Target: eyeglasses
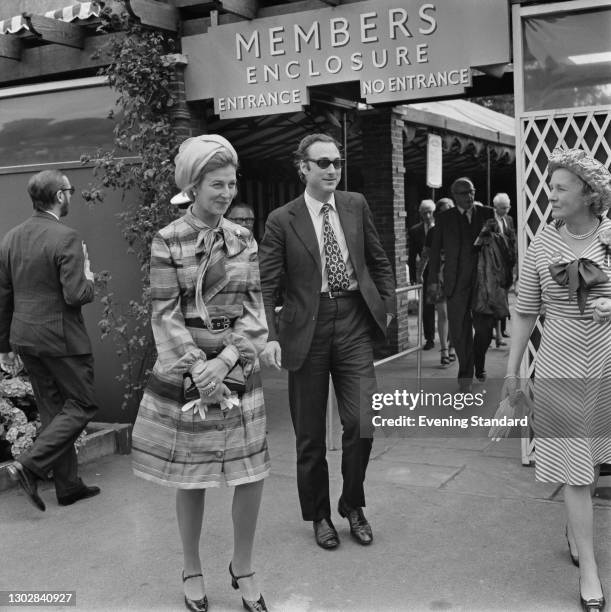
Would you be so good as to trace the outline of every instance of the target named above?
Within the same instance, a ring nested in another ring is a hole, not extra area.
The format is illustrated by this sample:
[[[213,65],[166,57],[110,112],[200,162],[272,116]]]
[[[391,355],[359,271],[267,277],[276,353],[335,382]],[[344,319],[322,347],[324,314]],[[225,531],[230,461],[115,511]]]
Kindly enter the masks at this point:
[[[72,196],[75,192],[75,188],[76,187],[72,186],[68,188],[61,188],[58,190],[64,192],[66,191],[70,193]]]
[[[305,161],[310,161],[314,163],[322,169],[326,169],[332,164],[335,169],[341,169],[343,164],[344,160],[340,158],[338,158],[331,160],[328,158],[325,157],[317,159],[306,158]]]
[[[230,217],[229,220],[236,223],[241,224],[254,224],[254,220],[255,221],[254,217]]]

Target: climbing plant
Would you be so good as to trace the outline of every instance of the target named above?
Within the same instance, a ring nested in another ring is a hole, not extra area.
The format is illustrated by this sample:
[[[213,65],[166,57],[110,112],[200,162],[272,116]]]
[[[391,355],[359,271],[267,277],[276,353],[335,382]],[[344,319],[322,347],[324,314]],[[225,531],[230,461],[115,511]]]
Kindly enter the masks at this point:
[[[121,192],[124,206],[119,216],[122,233],[127,243],[127,251],[137,258],[141,270],[142,290],[139,299],[132,300],[126,305],[117,301],[112,290],[112,271],[104,271],[97,275],[96,283],[103,309],[103,316],[99,322],[102,338],[111,337],[116,345],[116,351],[123,363],[118,379],[124,386],[123,407],[139,399],[146,382],[147,371],[154,359],[154,344],[150,327],[150,304],[149,281],[150,247],[154,234],[176,216],[168,202],[174,191],[174,158],[179,143],[171,122],[170,111],[175,102],[171,85],[174,69],[165,58],[176,50],[176,39],[163,32],[144,28],[129,15],[122,2],[102,3],[101,29],[120,34],[100,52],[109,55],[110,63],[99,72],[108,78],[109,86],[118,94],[116,112],[111,112],[111,118],[115,121],[113,149],[106,151],[99,150],[95,156],[81,156],[81,162],[93,165],[94,182],[82,193],[85,200],[93,204],[101,204],[108,189]],[[122,3],[123,10],[116,11]]]

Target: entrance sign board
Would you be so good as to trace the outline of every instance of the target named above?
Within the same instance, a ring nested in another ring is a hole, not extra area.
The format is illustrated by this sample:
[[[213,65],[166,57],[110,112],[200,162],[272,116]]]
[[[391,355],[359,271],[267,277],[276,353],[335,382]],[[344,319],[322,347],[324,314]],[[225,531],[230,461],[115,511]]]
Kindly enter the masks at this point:
[[[298,111],[309,102],[308,87],[359,80],[361,96],[367,103],[400,103],[408,100],[461,95],[471,84],[471,68],[510,62],[509,10],[507,0],[438,0],[434,2],[415,0],[365,0],[319,9],[210,27],[207,33],[182,38],[182,50],[189,62],[185,73],[187,100],[214,98],[215,112],[222,118],[230,118]]]

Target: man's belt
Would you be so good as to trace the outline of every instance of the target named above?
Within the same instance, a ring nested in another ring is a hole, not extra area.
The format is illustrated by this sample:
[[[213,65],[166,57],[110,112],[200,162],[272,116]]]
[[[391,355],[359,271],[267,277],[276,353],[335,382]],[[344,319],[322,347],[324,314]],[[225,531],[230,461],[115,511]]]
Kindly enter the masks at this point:
[[[210,327],[208,327],[204,324],[203,320],[198,317],[196,318],[186,318],[185,321],[186,326],[191,327],[206,329],[210,331],[223,331],[230,328],[233,324],[236,318],[229,318],[225,316],[214,318],[212,318],[210,322]]]
[[[321,292],[320,296],[326,298],[334,299],[337,298],[356,297],[361,294],[359,290],[341,290],[337,291],[331,291]]]

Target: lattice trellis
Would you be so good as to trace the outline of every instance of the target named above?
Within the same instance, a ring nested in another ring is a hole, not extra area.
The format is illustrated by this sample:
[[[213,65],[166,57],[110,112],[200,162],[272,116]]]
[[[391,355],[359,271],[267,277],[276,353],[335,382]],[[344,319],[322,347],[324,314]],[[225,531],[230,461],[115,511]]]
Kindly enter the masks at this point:
[[[588,109],[578,109],[562,112],[558,111],[542,112],[536,115],[531,114],[520,117],[520,143],[521,184],[518,191],[523,197],[523,205],[519,213],[519,251],[522,259],[529,244],[541,229],[550,221],[551,209],[548,200],[549,195],[548,178],[546,169],[549,156],[555,147],[570,148],[581,148],[607,166],[611,167],[611,106]],[[534,360],[541,336],[543,323],[540,317],[528,343],[527,355],[521,376],[531,378],[534,373]],[[522,456],[524,464],[534,460],[534,444],[531,436],[524,441]]]

